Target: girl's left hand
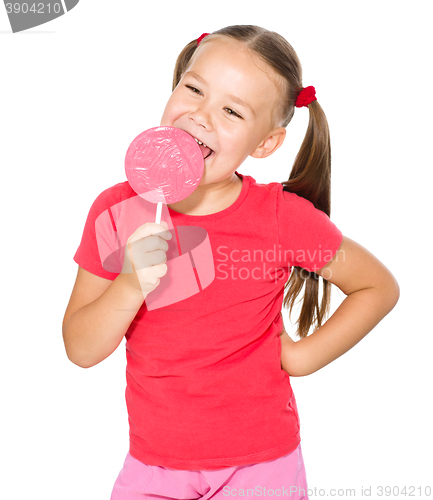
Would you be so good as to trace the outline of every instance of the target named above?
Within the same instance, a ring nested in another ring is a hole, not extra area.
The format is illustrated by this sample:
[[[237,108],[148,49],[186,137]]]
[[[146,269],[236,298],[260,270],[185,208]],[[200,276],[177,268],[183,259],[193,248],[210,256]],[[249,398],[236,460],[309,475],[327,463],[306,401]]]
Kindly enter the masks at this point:
[[[290,348],[291,345],[295,343],[287,333],[284,328],[280,334],[281,344],[281,365],[283,369],[283,359],[284,351],[289,348]]]

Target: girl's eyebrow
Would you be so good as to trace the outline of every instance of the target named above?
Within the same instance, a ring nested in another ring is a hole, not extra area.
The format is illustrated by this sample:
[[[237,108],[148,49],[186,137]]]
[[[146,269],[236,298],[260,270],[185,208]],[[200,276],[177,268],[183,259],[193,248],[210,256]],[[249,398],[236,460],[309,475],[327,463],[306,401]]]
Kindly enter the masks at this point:
[[[256,114],[252,106],[245,102],[243,100],[236,96],[229,94],[231,95],[227,95],[228,98],[239,105],[249,110],[256,119]],[[197,74],[191,71],[189,71],[184,74],[184,76],[191,76],[201,83],[205,85],[207,85],[206,81],[201,77]]]

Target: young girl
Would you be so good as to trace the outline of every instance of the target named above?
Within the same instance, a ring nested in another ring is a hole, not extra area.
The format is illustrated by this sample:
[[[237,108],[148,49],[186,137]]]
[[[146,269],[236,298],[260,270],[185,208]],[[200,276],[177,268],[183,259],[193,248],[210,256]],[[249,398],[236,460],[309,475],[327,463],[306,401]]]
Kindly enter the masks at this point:
[[[310,375],[351,349],[396,305],[400,287],[388,269],[361,245],[343,235],[330,219],[330,145],[327,121],[311,87],[303,88],[300,62],[292,47],[281,35],[256,26],[230,26],[190,42],[179,56],[174,73],[173,90],[164,111],[160,125],[181,128],[200,142],[204,157],[204,174],[198,187],[188,198],[163,208],[161,225],[151,223],[156,207],[137,196],[126,181],[101,192],[90,209],[81,243],[74,258],[80,267],[63,323],[63,335],[68,358],[80,367],[92,367],[109,356],[126,336],[127,372],[126,398],[130,428],[130,448],[112,493],[112,500],[225,498],[229,496],[289,496],[294,499],[309,498],[300,443],[299,418],[289,376]],[[287,181],[259,185],[253,178],[236,172],[247,157],[266,158],[280,147],[296,107],[308,106],[310,117],[307,133]],[[293,342],[284,330],[281,313],[282,303],[291,307],[302,288],[306,287],[297,332],[301,340]],[[348,296],[326,323],[322,324],[328,310],[332,283]],[[323,281],[323,296],[319,307],[319,276]],[[319,328],[307,337],[312,324]]]

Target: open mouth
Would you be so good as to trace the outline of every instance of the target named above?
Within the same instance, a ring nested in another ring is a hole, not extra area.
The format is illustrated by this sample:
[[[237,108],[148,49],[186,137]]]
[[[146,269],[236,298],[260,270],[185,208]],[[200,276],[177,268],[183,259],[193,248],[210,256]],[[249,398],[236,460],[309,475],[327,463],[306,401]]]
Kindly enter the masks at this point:
[[[214,155],[214,151],[196,138],[194,137],[202,152],[204,160],[205,159],[209,158],[213,153]]]

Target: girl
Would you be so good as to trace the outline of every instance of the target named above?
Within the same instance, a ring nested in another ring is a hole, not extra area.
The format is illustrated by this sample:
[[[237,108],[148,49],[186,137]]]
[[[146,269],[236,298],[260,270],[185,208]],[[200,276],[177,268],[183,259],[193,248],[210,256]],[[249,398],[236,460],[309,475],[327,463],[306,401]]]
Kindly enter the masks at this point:
[[[146,222],[154,217],[154,205],[150,206],[134,193],[126,181],[101,192],[90,209],[81,243],[74,258],[80,267],[63,322],[63,335],[68,358],[80,367],[91,367],[108,357],[126,336],[127,372],[126,398],[130,428],[130,448],[112,493],[112,500],[130,500],[151,498],[214,499],[238,495],[272,495],[307,499],[307,485],[300,443],[299,418],[289,376],[303,376],[315,372],[352,348],[396,305],[400,287],[388,269],[361,245],[343,235],[330,219],[330,145],[327,121],[311,87],[303,88],[300,62],[292,47],[279,34],[254,26],[230,26],[190,42],[180,54],[174,71],[173,91],[164,110],[160,125],[181,128],[201,143],[205,167],[199,187],[186,199],[163,208],[163,225]],[[296,107],[308,106],[311,121],[288,181],[258,185],[253,178],[236,172],[246,157],[267,158],[281,146]],[[298,328],[299,341],[294,343],[284,331],[281,313],[282,303],[291,307],[304,286],[305,290]],[[329,307],[331,283],[348,295],[327,323],[322,324]],[[323,297],[319,308],[319,276],[323,281]],[[307,336],[312,325],[319,328]]]

